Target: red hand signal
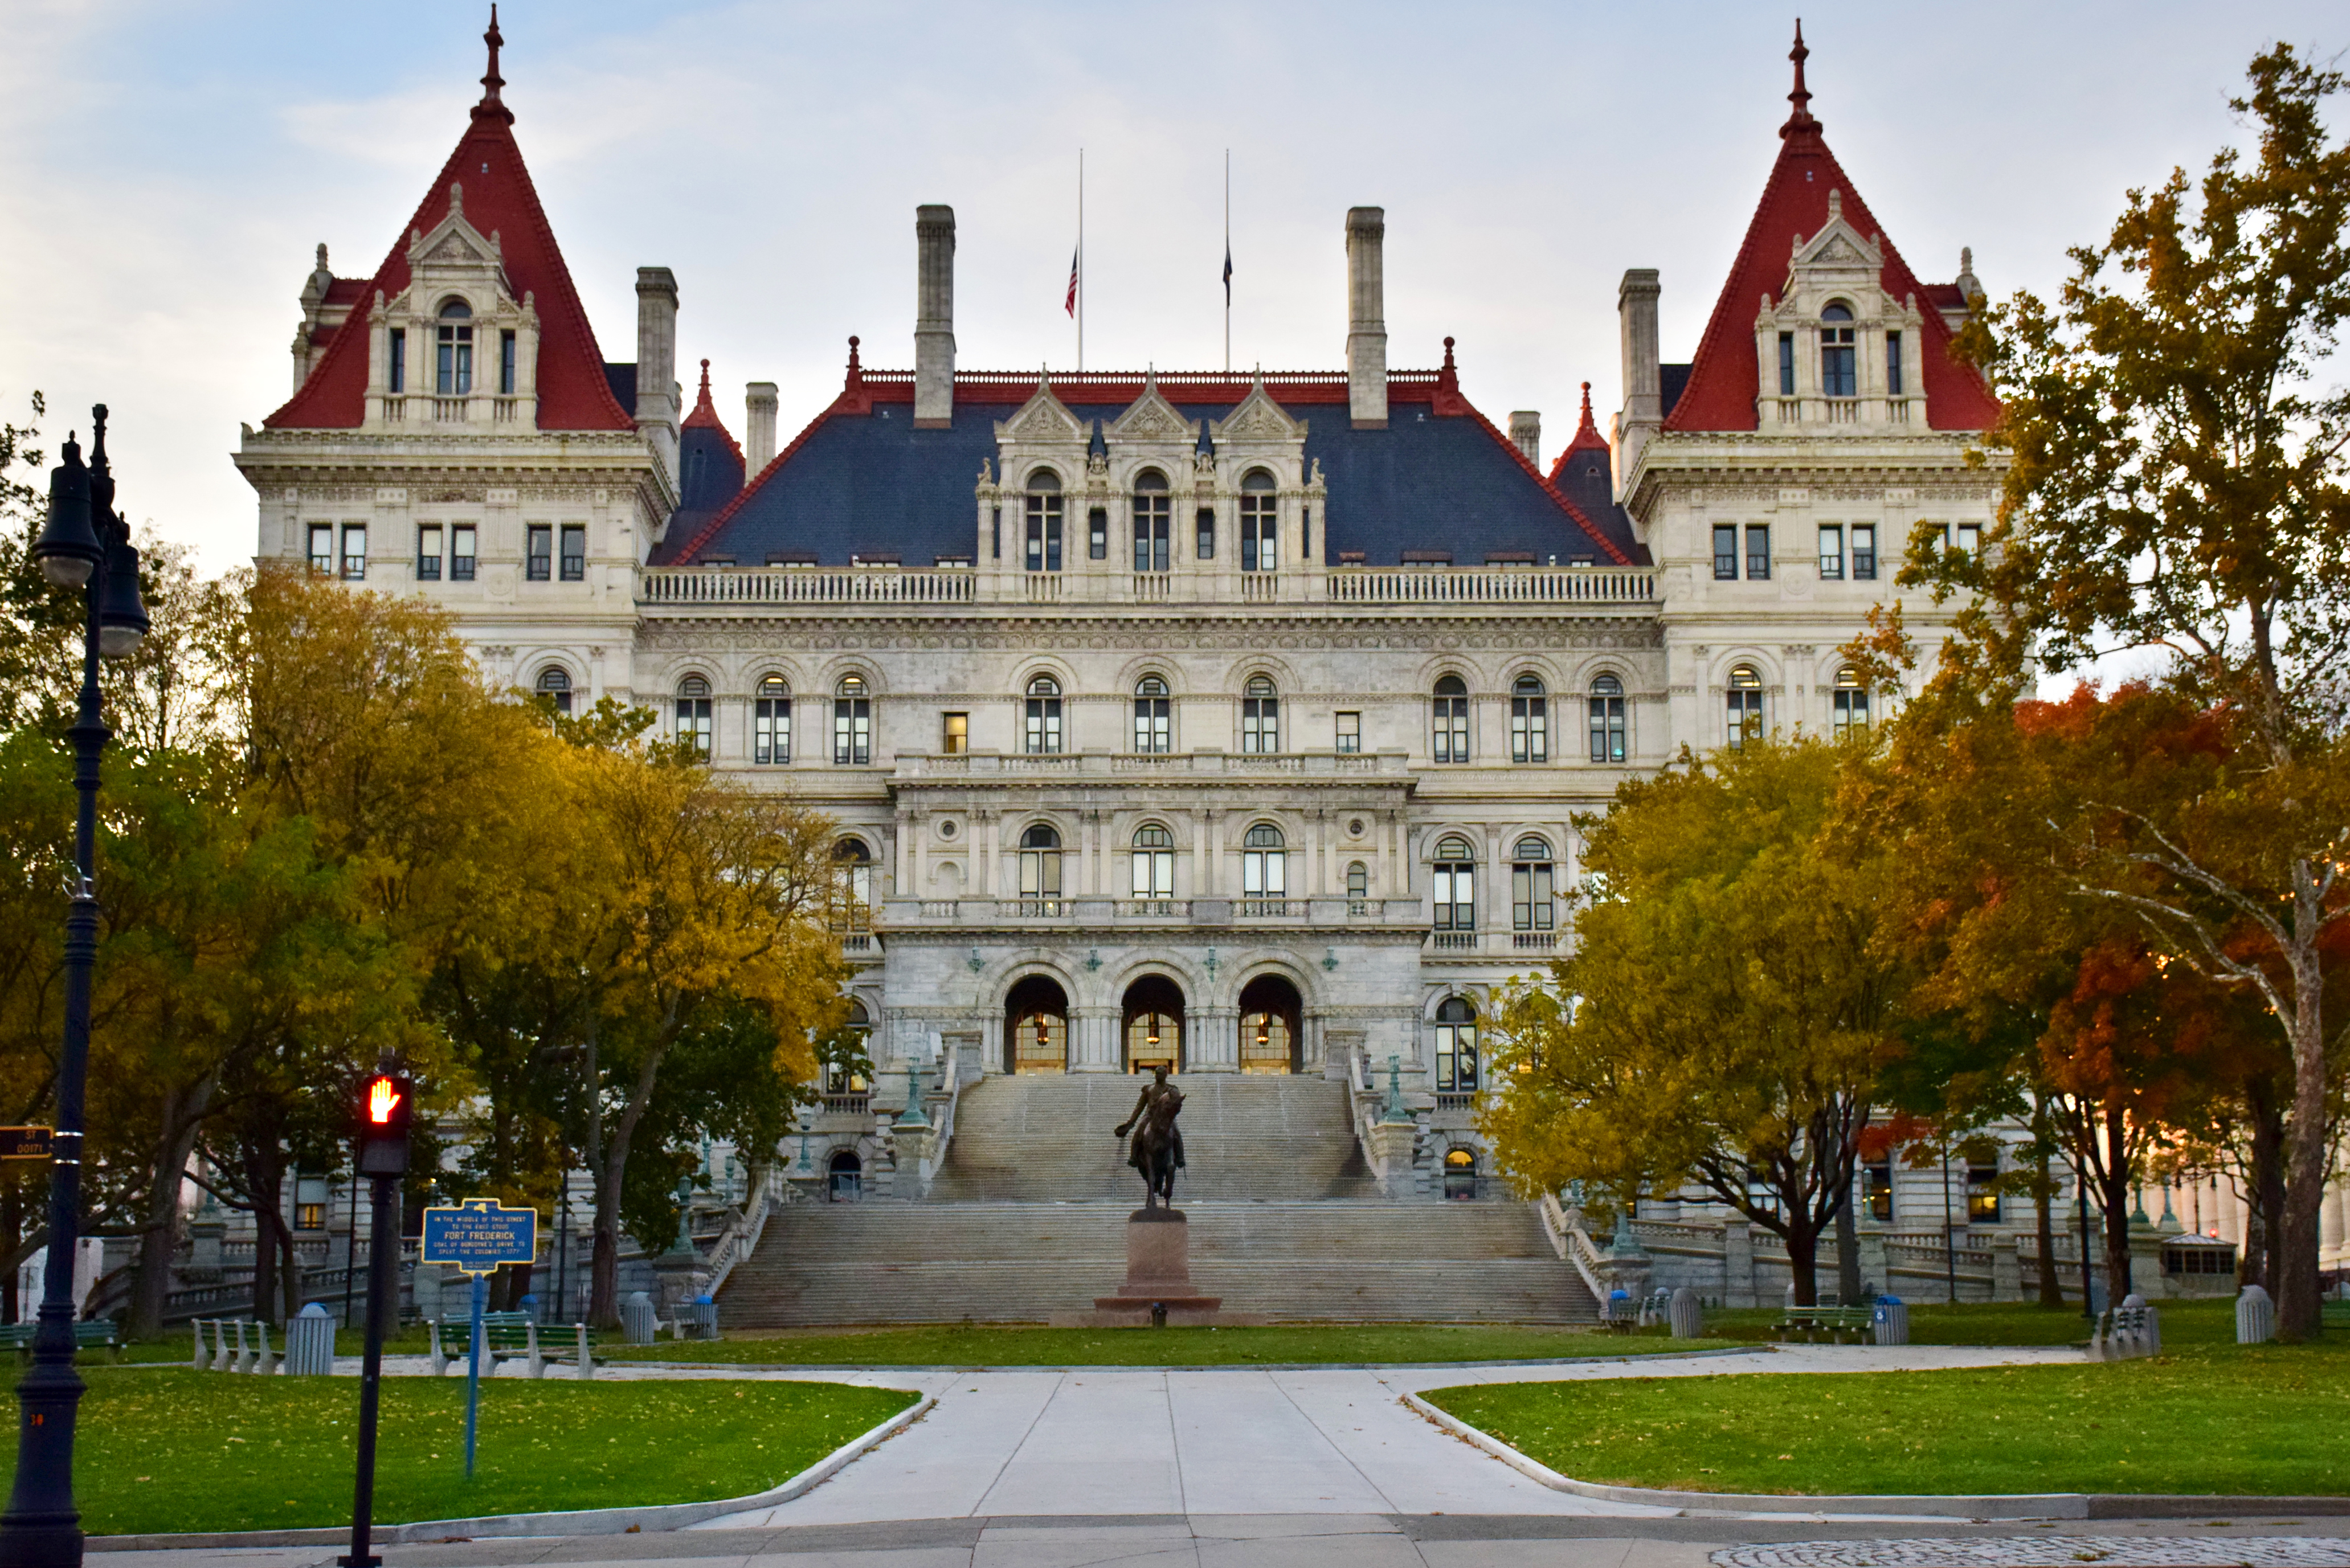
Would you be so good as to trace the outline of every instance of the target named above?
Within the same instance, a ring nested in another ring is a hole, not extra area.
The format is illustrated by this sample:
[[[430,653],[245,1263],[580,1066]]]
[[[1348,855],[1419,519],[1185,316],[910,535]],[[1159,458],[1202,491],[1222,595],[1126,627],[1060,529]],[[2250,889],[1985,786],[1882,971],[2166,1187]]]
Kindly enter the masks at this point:
[[[390,1078],[379,1077],[372,1081],[369,1091],[368,1110],[370,1122],[377,1125],[384,1125],[390,1123],[394,1107],[401,1098]]]

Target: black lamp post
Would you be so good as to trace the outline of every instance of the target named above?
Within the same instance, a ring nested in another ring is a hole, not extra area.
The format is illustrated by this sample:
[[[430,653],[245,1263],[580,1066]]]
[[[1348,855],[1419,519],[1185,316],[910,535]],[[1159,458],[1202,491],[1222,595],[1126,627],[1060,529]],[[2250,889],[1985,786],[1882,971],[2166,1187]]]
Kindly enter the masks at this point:
[[[99,657],[124,659],[136,651],[148,626],[138,585],[138,555],[113,504],[114,486],[105,450],[106,407],[99,404],[89,467],[70,436],[52,476],[48,519],[33,554],[51,584],[83,587],[86,607],[83,674],[77,720],[69,732],[76,756],[75,886],[67,924],[65,1027],[57,1079],[47,1266],[30,1367],[16,1387],[21,1409],[18,1459],[12,1494],[0,1523],[0,1568],[57,1568],[81,1563],[84,1545],[72,1490],[73,1446],[78,1402],[85,1386],[75,1369],[74,1300],[91,987],[99,914],[93,886],[95,807],[102,749],[110,735],[102,720],[98,673]]]

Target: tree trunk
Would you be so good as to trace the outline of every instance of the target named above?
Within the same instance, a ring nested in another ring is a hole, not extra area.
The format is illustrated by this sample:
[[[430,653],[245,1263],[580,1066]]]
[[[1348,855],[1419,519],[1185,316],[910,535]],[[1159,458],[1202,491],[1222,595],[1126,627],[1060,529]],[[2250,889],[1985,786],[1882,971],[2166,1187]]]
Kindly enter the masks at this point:
[[[2056,1260],[2053,1210],[2054,1189],[2050,1153],[2055,1138],[2045,1105],[2035,1093],[2032,1123],[2033,1137],[2035,1179],[2033,1189],[2036,1237],[2039,1257],[2037,1285],[2038,1300],[2042,1305],[2061,1308],[2064,1303],[2062,1282]]]
[[[2134,1289],[2130,1253],[2131,1161],[2126,1114],[2117,1106],[2108,1106],[2104,1114],[2106,1152],[2104,1168],[2098,1172],[2099,1206],[2103,1215],[2109,1306],[2118,1306]]]
[[[192,1084],[164,1091],[161,1131],[151,1162],[146,1214],[130,1301],[129,1337],[137,1341],[160,1337],[179,1234],[181,1193],[202,1120],[209,1109],[217,1075],[208,1074]]]
[[[600,1327],[618,1326],[617,1273],[623,1179],[634,1131],[649,1105],[667,1043],[650,1047],[634,1089],[615,1126],[598,1178],[591,1286],[590,1322]]]
[[[1789,1260],[1797,1306],[1817,1305],[1817,1249],[1818,1229],[1812,1225],[1790,1221],[1783,1232]]]
[[[2297,929],[2312,935],[2290,951],[2295,1005],[2290,1023],[2294,1071],[2294,1092],[2286,1143],[2284,1199],[2274,1254],[2277,1337],[2289,1343],[2316,1338],[2322,1324],[2319,1274],[2320,1214],[2327,1160],[2326,1059],[2322,1026],[2322,973],[2314,941],[2319,921],[2306,865],[2295,866],[2305,909]]]
[[[296,1235],[290,1227],[281,1223],[279,1230],[282,1266],[281,1281],[282,1321],[288,1322],[301,1311],[306,1292]]]
[[[1836,1210],[1835,1222],[1838,1256],[1839,1304],[1846,1306],[1858,1304],[1864,1290],[1861,1276],[1856,1220],[1849,1180]]]

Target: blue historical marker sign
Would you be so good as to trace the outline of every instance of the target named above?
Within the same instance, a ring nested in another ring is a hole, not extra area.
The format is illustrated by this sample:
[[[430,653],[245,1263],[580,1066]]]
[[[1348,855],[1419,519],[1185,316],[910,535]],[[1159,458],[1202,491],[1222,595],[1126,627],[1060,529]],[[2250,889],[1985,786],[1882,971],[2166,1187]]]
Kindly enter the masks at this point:
[[[424,1210],[421,1261],[431,1265],[452,1266],[469,1275],[487,1275],[502,1265],[531,1263],[536,1258],[536,1209],[508,1208],[491,1199],[480,1198],[452,1207],[433,1207]]]

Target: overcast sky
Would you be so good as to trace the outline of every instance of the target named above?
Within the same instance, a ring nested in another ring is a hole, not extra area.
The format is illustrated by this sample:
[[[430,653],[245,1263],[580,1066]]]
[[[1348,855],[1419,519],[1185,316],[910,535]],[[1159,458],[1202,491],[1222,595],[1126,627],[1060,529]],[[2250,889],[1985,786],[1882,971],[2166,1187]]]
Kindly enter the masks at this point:
[[[739,437],[745,380],[781,383],[785,440],[835,394],[851,332],[871,366],[910,366],[916,203],[948,202],[959,213],[957,329],[962,368],[1074,367],[1077,345],[1060,304],[1077,226],[1077,149],[1085,148],[1088,366],[1212,369],[1222,365],[1224,153],[1230,149],[1234,364],[1337,369],[1344,356],[1343,213],[1352,204],[1385,206],[1390,365],[1431,367],[1454,335],[1466,392],[1491,417],[1539,409],[1550,453],[1569,437],[1581,379],[1602,414],[1617,401],[1616,281],[1628,265],[1662,270],[1664,358],[1688,358],[1768,171],[1787,106],[1790,15],[1758,5],[1281,4],[713,5],[513,0],[500,10],[515,128],[607,358],[633,358],[634,268],[665,264],[681,280],[680,376],[709,356],[722,413]],[[0,105],[9,176],[0,220],[0,412],[20,423],[32,389],[48,395],[50,442],[108,401],[125,511],[196,544],[216,569],[250,555],[255,504],[227,453],[287,395],[298,293],[322,239],[341,275],[370,275],[464,127],[483,68],[484,5],[425,0],[401,7],[1,0]],[[1921,278],[1948,281],[1966,244],[1993,294],[2055,282],[2066,245],[2099,237],[2124,192],[2241,138],[2225,106],[2252,53],[2279,37],[2332,55],[2350,44],[2350,16],[2336,4],[1813,4],[1804,12],[1814,111],[1852,180]]]

